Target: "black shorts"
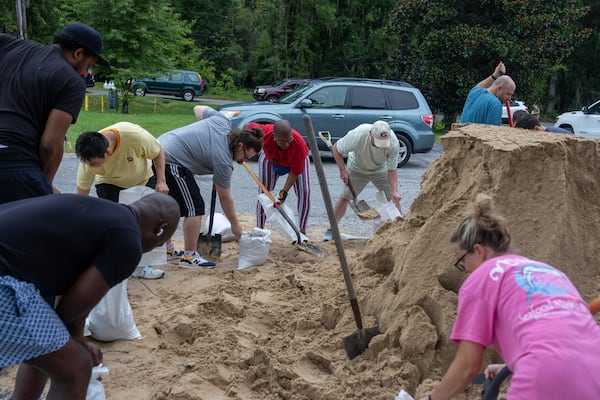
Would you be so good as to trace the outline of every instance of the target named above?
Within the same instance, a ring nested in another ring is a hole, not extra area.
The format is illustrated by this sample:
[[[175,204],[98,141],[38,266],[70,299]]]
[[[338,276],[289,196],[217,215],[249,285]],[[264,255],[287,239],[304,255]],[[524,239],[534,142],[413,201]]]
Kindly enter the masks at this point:
[[[205,214],[205,204],[193,174],[187,169],[174,164],[165,164],[165,172],[166,182],[169,188],[169,193],[179,204],[181,216],[185,217],[202,216]]]
[[[7,167],[5,164],[0,167],[0,187],[3,187],[0,191],[0,204],[18,200],[52,194],[52,188],[46,176],[37,165],[31,164],[32,165],[14,166]]]

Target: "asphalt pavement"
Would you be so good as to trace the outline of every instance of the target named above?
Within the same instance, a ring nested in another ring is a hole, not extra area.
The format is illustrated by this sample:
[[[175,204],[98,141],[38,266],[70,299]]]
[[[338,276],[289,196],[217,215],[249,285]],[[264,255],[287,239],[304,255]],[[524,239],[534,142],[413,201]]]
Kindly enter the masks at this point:
[[[427,168],[442,152],[442,146],[437,143],[429,153],[412,155],[408,163],[398,170],[399,193],[403,196],[401,203],[403,212],[406,212],[419,193],[421,178]],[[258,190],[257,186],[242,165],[235,164],[232,179],[232,192],[237,213],[255,215],[255,209]],[[321,227],[323,232],[330,225],[314,164],[311,164],[311,209],[309,219],[309,233]],[[56,175],[55,184],[62,193],[75,193],[77,170],[79,161],[74,153],[65,153],[63,160]],[[340,229],[342,233],[359,236],[370,236],[373,228],[373,221],[361,221],[349,207],[347,212],[340,224]],[[323,159],[323,165],[328,188],[333,204],[343,190],[343,184],[339,177],[339,171],[333,159]],[[195,177],[208,206],[212,182],[212,175]],[[370,183],[358,197],[373,207],[376,203],[376,190]],[[297,200],[295,194],[291,189],[286,203],[296,212]],[[274,191],[275,195],[284,184],[284,178],[280,178]],[[250,161],[248,163],[255,173],[259,173],[257,163]],[[218,200],[217,202],[217,212],[222,212]],[[96,195],[93,187],[90,195]],[[310,237],[313,241],[322,239]]]

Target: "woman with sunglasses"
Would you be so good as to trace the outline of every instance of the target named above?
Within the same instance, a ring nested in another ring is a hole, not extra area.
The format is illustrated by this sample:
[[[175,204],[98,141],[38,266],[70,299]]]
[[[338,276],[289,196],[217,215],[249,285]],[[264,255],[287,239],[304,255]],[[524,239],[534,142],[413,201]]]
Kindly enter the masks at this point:
[[[450,237],[457,259],[455,267],[469,275],[459,290],[457,314],[451,337],[458,345],[457,354],[439,385],[424,400],[450,399],[465,389],[480,370],[485,349],[492,344],[513,373],[512,381],[507,393],[507,400],[528,399],[596,399],[600,393],[600,375],[596,372],[600,361],[600,329],[592,316],[586,303],[566,275],[550,265],[515,254],[512,250],[511,236],[505,219],[495,211],[492,200],[489,196],[480,193],[471,208]]]

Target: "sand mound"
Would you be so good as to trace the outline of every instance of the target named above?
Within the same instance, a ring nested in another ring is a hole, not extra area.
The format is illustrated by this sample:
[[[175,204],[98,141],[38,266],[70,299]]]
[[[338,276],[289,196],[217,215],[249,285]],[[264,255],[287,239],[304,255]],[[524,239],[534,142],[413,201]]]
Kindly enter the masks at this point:
[[[110,375],[103,380],[108,399],[155,400],[288,399],[292,400],[391,399],[403,388],[413,394],[427,393],[445,371],[454,354],[455,346],[447,340],[456,312],[457,291],[465,276],[452,268],[454,260],[448,242],[449,233],[461,217],[465,206],[480,191],[491,194],[512,224],[514,240],[523,254],[546,261],[566,271],[588,301],[600,293],[600,268],[595,237],[600,237],[600,189],[596,183],[600,150],[598,142],[566,136],[476,125],[458,127],[443,138],[444,152],[423,177],[421,192],[403,221],[384,223],[371,241],[345,241],[345,249],[366,328],[378,324],[383,333],[373,338],[369,350],[353,360],[348,360],[341,340],[356,329],[334,243],[314,243],[325,251],[326,259],[318,259],[293,247],[288,240],[274,233],[268,261],[263,267],[237,271],[237,243],[225,243],[221,262],[215,270],[206,271],[181,270],[174,264],[165,265],[166,277],[156,281],[129,280],[128,287],[135,318],[144,340],[100,343]],[[0,389],[13,386],[15,367],[0,370]],[[309,237],[320,237],[326,227],[309,228]],[[245,232],[253,229],[253,215],[242,220]],[[478,387],[458,399],[476,398]]]
[[[385,334],[380,340],[386,343],[381,349],[396,348],[402,359],[418,367],[420,379],[439,379],[453,358],[456,346],[448,340],[456,312],[457,292],[465,276],[452,267],[454,260],[448,241],[449,235],[462,216],[466,205],[480,192],[490,194],[511,224],[514,243],[522,254],[545,261],[563,270],[577,286],[588,302],[600,294],[600,266],[596,239],[600,234],[600,209],[598,201],[600,189],[597,183],[600,146],[598,142],[578,137],[480,125],[457,126],[442,139],[445,152],[430,167],[423,178],[420,195],[413,203],[406,223],[390,225],[377,233],[395,240],[370,241],[360,258],[364,260],[386,256],[392,259],[393,265],[385,268],[390,275],[384,283],[369,294],[367,312],[375,316]]]

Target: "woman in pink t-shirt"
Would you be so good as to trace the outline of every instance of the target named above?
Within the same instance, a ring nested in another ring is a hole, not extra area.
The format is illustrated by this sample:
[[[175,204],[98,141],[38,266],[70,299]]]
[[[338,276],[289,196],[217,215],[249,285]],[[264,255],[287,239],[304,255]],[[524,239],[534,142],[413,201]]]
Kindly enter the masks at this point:
[[[587,305],[566,275],[552,266],[511,253],[511,237],[505,219],[494,211],[490,196],[479,194],[469,213],[460,223],[450,237],[458,260],[454,267],[469,274],[459,292],[457,316],[450,339],[458,343],[457,354],[439,385],[425,399],[433,400],[450,399],[465,389],[480,370],[485,349],[492,344],[514,374],[507,395],[507,400],[532,399],[600,399],[600,375],[596,372],[600,363],[600,328],[593,318]]]

